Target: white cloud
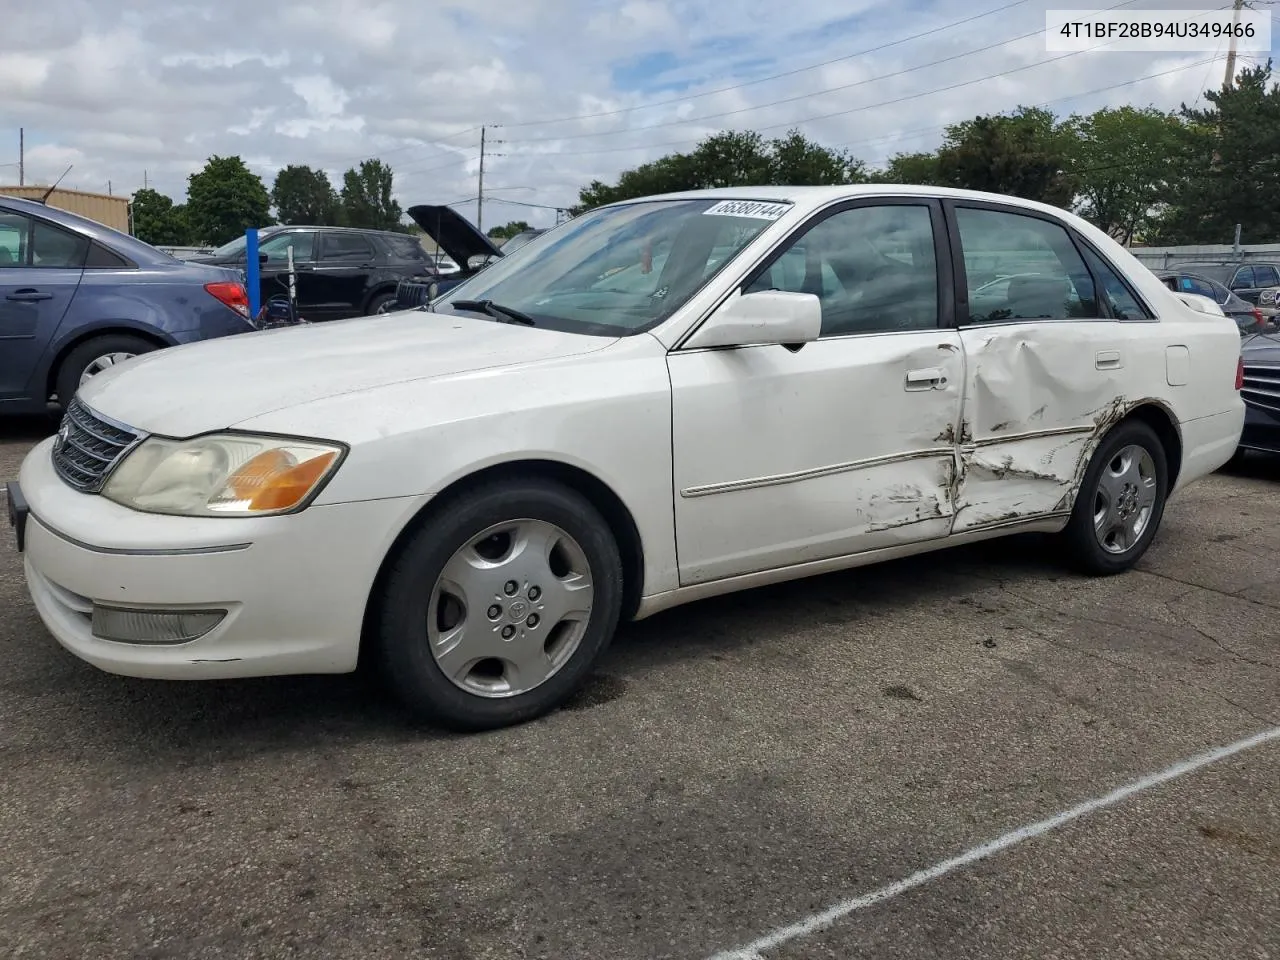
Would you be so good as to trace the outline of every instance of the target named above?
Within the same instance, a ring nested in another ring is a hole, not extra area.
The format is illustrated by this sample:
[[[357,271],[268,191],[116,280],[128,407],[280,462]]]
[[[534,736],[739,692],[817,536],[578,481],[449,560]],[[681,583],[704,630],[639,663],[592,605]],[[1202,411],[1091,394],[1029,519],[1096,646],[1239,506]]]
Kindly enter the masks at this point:
[[[1222,77],[1207,53],[1151,58],[1133,54],[1084,54],[986,80],[987,76],[1048,60],[1040,35],[931,67],[932,62],[1043,29],[1043,11],[1058,0],[1028,0],[1003,12],[908,42],[884,45],[1002,5],[1000,0],[912,0],[897,4],[876,0],[536,0],[499,4],[457,0],[222,0],[215,9],[194,0],[46,0],[39,4],[9,4],[4,15],[5,52],[0,52],[0,131],[15,131],[0,146],[0,165],[17,160],[16,127],[26,127],[28,179],[50,181],[74,162],[67,184],[100,191],[110,179],[118,193],[148,184],[181,198],[190,174],[211,154],[240,154],[267,178],[291,162],[322,167],[334,177],[363,158],[379,156],[394,168],[401,202],[446,202],[475,195],[480,125],[503,125],[489,131],[486,218],[548,222],[552,213],[514,205],[511,201],[567,206],[575,202],[578,188],[729,127],[780,135],[796,123],[810,136],[876,163],[898,151],[933,148],[949,122],[1038,102],[1067,112],[1129,102],[1173,109]],[[1197,8],[1204,0],[1141,0],[1129,6]],[[734,86],[786,71],[799,71],[779,79]],[[1169,70],[1178,72],[1135,83],[1137,77]],[[837,62],[810,71],[799,68],[839,58]]]

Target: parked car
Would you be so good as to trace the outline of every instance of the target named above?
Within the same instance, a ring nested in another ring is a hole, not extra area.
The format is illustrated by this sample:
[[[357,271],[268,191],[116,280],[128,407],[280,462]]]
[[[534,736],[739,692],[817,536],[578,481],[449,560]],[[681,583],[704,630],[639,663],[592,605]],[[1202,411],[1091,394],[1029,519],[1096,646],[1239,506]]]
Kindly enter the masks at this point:
[[[506,239],[503,243],[498,246],[503,255],[507,255],[519,248],[546,231],[540,228],[534,228],[528,230],[522,231]]]
[[[411,309],[425,304],[461,283],[507,252],[497,246],[473,224],[450,207],[435,205],[417,205],[406,211],[415,222],[460,269],[448,274],[430,272],[403,280],[397,286],[394,298],[383,307],[381,312]],[[515,245],[521,247],[527,240]]]
[[[1257,306],[1237,296],[1220,282],[1204,276],[1184,271],[1160,271],[1156,274],[1168,288],[1176,292],[1191,293],[1208,298],[1220,306],[1225,314],[1235,320],[1242,335],[1264,332],[1274,326]]]
[[[0,413],[43,412],[53,397],[65,403],[87,379],[126,359],[164,347],[251,331],[247,295],[238,272],[218,267],[186,264],[136,239],[91,220],[32,200],[0,196]]]
[[[617,624],[700,598],[1029,530],[1060,535],[1061,553],[1089,575],[1128,571],[1153,542],[1169,496],[1223,465],[1237,448],[1243,422],[1241,344],[1233,321],[1194,310],[1104,232],[1059,208],[1009,197],[940,188],[866,185],[695,191],[617,203],[586,212],[515,255],[495,262],[423,310],[392,313],[363,323],[296,326],[149,356],[88,381],[54,437],[31,450],[9,495],[34,605],[55,639],[81,658],[116,674],[189,679],[354,671],[359,660],[379,666],[395,694],[420,715],[462,729],[484,729],[528,720],[566,701],[597,667]],[[990,306],[971,307],[966,258],[1024,259],[1030,249],[1047,265]],[[647,279],[614,287],[599,282],[630,264]],[[1090,291],[1069,307],[1061,291],[1087,275]]]
[[[1239,446],[1233,461],[1237,463],[1251,451],[1280,453],[1280,339],[1270,336],[1252,337],[1242,344],[1243,384],[1241,395],[1246,408],[1245,420]]]
[[[1186,263],[1177,265],[1176,270],[1192,273],[1215,280],[1224,285],[1241,298],[1259,307],[1265,316],[1272,317],[1280,312],[1277,296],[1280,292],[1280,263]]]
[[[287,269],[287,247],[292,247],[295,267],[298,313],[308,321],[323,321],[377,313],[380,307],[394,300],[397,283],[403,278],[435,272],[434,263],[415,236],[396,232],[337,227],[285,226],[262,229],[259,233],[260,281],[262,303],[283,291]],[[224,265],[244,269],[246,257],[246,239],[242,235],[207,255],[188,258],[192,262]]]

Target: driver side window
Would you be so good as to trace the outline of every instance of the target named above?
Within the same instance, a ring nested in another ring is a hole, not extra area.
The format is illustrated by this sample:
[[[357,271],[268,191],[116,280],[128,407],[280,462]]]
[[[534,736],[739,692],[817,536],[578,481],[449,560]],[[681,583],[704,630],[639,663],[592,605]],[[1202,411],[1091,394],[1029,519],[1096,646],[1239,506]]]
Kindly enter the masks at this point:
[[[822,304],[822,337],[937,328],[938,320],[938,277],[930,207],[924,205],[888,204],[881,206],[862,206],[832,214],[795,239],[744,292],[774,290],[815,294]]]

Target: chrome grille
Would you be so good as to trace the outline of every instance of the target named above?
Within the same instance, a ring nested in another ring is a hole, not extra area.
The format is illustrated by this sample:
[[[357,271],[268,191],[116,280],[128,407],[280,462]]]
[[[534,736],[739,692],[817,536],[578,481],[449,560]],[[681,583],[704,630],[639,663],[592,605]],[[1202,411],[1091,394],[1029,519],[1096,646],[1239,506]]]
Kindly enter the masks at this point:
[[[52,459],[56,472],[71,486],[84,492],[98,492],[112,470],[129,450],[144,438],[144,434],[106,420],[95,413],[74,397],[66,408],[53,449]]]
[[[398,284],[396,294],[397,306],[401,308],[411,308],[420,306],[428,302],[430,298],[430,282],[420,282],[409,280],[401,280]]]

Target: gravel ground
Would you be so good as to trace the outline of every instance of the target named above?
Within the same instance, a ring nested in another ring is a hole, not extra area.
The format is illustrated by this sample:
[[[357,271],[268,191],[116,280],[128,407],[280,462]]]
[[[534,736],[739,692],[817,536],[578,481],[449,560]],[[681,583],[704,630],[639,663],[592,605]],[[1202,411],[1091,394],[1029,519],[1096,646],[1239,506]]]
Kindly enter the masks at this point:
[[[1261,460],[1197,483],[1171,503],[1159,539],[1135,573],[1104,580],[1079,579],[1055,566],[1053,540],[1033,537],[981,545],[690,605],[625,629],[589,688],[567,709],[520,729],[464,738],[418,728],[351,677],[186,684],[138,681],[104,675],[61,651],[42,628],[27,598],[11,537],[0,535],[0,954],[36,958],[548,958],[705,960],[1210,749],[1280,726],[1280,530],[1272,504],[1280,485],[1280,462]],[[1280,952],[1280,741],[1272,741],[1176,778],[764,951],[773,958],[1273,958]],[[48,422],[34,419],[0,425],[0,480],[9,478]]]

